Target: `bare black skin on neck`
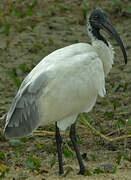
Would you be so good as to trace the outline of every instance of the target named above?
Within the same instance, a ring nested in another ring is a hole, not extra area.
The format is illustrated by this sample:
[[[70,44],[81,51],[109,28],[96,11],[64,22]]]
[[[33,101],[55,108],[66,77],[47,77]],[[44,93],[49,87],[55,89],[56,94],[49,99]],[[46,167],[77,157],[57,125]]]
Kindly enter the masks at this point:
[[[96,39],[101,40],[108,46],[109,46],[109,45],[105,38],[100,34],[100,29],[98,28],[94,28],[91,23],[92,30],[91,30],[94,37],[96,37]]]

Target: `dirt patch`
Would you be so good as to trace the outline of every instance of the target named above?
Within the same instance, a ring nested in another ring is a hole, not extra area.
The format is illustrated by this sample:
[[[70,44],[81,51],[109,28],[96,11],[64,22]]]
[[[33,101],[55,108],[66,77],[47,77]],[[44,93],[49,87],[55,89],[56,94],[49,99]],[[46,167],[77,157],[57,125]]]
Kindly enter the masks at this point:
[[[93,1],[67,0],[62,1],[58,0],[50,1],[24,0],[20,2],[7,0],[0,3],[0,59],[0,117],[7,112],[10,104],[18,89],[18,86],[31,69],[44,57],[56,49],[78,42],[89,42],[86,30],[85,9],[88,13],[95,3]],[[35,136],[17,142],[11,140],[10,142],[5,140],[0,135],[0,172],[5,172],[4,179],[21,180],[26,179],[31,180],[36,179],[40,180],[49,179],[81,179],[120,180],[131,180],[131,139],[123,140],[111,143],[104,142],[101,138],[94,135],[86,127],[80,128],[81,123],[78,123],[77,131],[80,150],[83,155],[84,162],[86,167],[90,172],[91,176],[85,176],[77,175],[79,170],[77,161],[71,145],[68,136],[63,136],[63,149],[67,149],[74,154],[68,158],[63,152],[65,173],[62,177],[58,177],[58,164],[54,135]],[[97,102],[91,113],[88,113],[88,119],[93,126],[104,134],[108,134],[115,131],[114,137],[120,135],[120,128],[127,129],[126,133],[130,132],[130,127],[125,127],[125,120],[131,120],[131,63],[130,59],[131,45],[130,46],[131,36],[129,30],[129,15],[128,11],[129,1],[118,1],[118,4],[113,4],[112,1],[97,1],[97,5],[105,9],[109,14],[112,22],[121,36],[126,48],[128,56],[128,65],[124,65],[123,57],[121,52],[115,41],[106,35],[106,37],[112,44],[115,49],[116,55],[115,60],[115,64],[106,80],[106,86],[107,94],[105,98],[98,98]],[[102,164],[110,164],[115,165],[111,171],[103,169]],[[54,131],[54,126],[44,127],[44,130],[50,131]],[[2,132],[4,122],[0,122],[0,132]],[[89,135],[82,135],[83,132],[87,133]],[[98,174],[94,173],[97,168]]]

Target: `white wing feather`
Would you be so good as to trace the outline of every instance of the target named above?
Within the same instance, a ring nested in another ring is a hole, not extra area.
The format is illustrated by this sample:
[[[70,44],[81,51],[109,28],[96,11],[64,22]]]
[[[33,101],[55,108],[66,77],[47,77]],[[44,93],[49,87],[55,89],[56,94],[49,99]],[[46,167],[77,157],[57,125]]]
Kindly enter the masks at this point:
[[[25,118],[25,123],[29,126],[33,123],[31,118],[34,115],[29,112],[35,113],[37,109],[36,117],[38,118],[38,122],[36,118],[35,119],[34,126],[28,130],[24,132],[25,125],[20,130],[25,135],[30,133],[33,129],[37,128],[40,122],[44,125],[52,123],[58,120],[58,125],[60,129],[64,130],[75,121],[77,115],[81,112],[86,111],[90,111],[94,105],[98,94],[103,97],[105,94],[105,83],[103,67],[102,63],[98,56],[93,47],[88,44],[82,43],[78,43],[55,51],[43,59],[28,75],[24,80],[13,102],[7,115],[5,130],[8,126],[14,128],[20,125],[20,120],[22,123],[22,117]],[[17,108],[22,111],[23,115],[19,118],[19,114],[16,116],[13,114],[16,112]],[[29,105],[30,109],[30,112],[27,111]],[[18,117],[16,119],[12,119],[12,117]],[[34,108],[33,110],[30,108]],[[8,132],[5,133],[8,134]]]

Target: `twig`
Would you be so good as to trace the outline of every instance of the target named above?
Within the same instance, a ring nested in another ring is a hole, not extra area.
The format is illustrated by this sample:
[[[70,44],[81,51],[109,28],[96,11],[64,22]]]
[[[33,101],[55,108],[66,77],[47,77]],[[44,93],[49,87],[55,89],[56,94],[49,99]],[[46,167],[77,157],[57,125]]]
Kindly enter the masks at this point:
[[[127,138],[131,138],[131,134],[125,135],[120,136],[115,138],[111,138],[107,137],[107,134],[106,136],[101,133],[93,127],[91,125],[88,121],[84,116],[83,114],[80,114],[80,118],[81,117],[83,121],[86,126],[80,125],[77,126],[83,128],[87,129],[87,127],[93,132],[97,135],[98,135],[105,140],[109,142],[117,141],[118,140]],[[32,134],[40,136],[47,135],[55,135],[55,132],[49,131],[43,131],[37,130]],[[88,135],[88,136],[92,134],[88,132],[79,132],[78,135]],[[64,132],[61,132],[61,135],[66,136],[68,136],[68,133]]]
[[[47,131],[43,130],[44,131],[37,130],[35,131],[34,131],[33,135],[39,136],[50,135],[55,135],[55,132],[51,131]],[[76,134],[81,135],[86,135],[90,136],[92,134],[88,132],[80,132]],[[69,133],[65,132],[61,132],[61,135],[64,136],[69,136]]]
[[[0,120],[4,121],[6,119],[7,113],[5,113],[1,118],[0,116]]]
[[[84,116],[83,114],[80,114],[80,116],[84,122],[88,127],[90,129],[96,134],[98,135],[105,140],[111,142],[118,140],[127,138],[131,137],[131,134],[125,135],[120,136],[115,138],[109,138],[104,135],[98,131],[94,128],[94,126],[93,128]]]

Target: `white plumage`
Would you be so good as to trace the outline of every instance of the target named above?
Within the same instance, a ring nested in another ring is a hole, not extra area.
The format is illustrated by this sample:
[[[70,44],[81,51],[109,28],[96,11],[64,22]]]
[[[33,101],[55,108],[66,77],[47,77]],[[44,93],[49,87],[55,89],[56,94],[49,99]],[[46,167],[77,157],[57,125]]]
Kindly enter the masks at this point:
[[[34,99],[27,98],[23,104],[22,108],[28,108],[28,104],[35,103],[38,109],[39,116],[37,120],[36,128],[40,125],[47,125],[54,122],[58,121],[58,127],[62,130],[67,130],[65,129],[75,122],[76,118],[80,112],[89,112],[95,104],[98,94],[104,98],[105,92],[105,76],[109,71],[112,66],[113,60],[113,52],[112,47],[108,48],[103,41],[97,40],[97,39],[93,41],[92,46],[88,44],[84,43],[80,43],[68,46],[64,48],[55,51],[43,59],[29,74],[24,80],[16,96],[16,100],[12,107],[7,116],[7,121],[6,125],[10,124],[10,119],[13,112],[14,114],[14,109],[18,107],[20,101],[27,92],[37,97],[34,101]],[[19,126],[19,118],[10,126]],[[30,122],[30,118],[26,121]],[[22,135],[26,135],[24,131]],[[38,90],[40,92],[37,94]],[[32,132],[28,132],[29,134]]]
[[[27,76],[22,83],[12,103],[6,118],[6,124],[4,130],[4,132],[7,138],[22,137],[30,134],[40,125],[47,125],[52,123],[56,123],[56,140],[58,152],[59,166],[59,173],[62,174],[63,170],[61,148],[61,141],[59,129],[66,130],[66,128],[71,126],[70,132],[70,136],[77,156],[80,168],[80,175],[86,171],[76,143],[75,130],[75,122],[79,113],[84,112],[89,112],[95,104],[98,94],[102,97],[106,94],[105,85],[105,78],[109,72],[113,64],[114,52],[110,43],[106,41],[104,37],[100,33],[100,28],[110,33],[116,40],[119,44],[124,55],[125,63],[127,63],[127,56],[122,41],[115,30],[110,23],[107,15],[100,9],[95,8],[91,13],[88,19],[88,34],[93,44],[81,43],[68,46],[55,51],[44,58]]]
[[[89,112],[92,108],[95,103],[98,94],[103,97],[105,94],[105,82],[103,65],[98,55],[93,47],[87,44],[80,43],[63,48],[54,52],[48,56],[44,60],[43,58],[43,63],[48,61],[47,65],[45,64],[46,67],[51,80],[49,81],[47,86],[43,90],[42,94],[37,101],[38,106],[40,110],[40,118],[43,125],[49,124],[49,123],[57,121],[58,127],[62,130],[66,130],[66,128],[70,126],[76,119],[77,115],[81,112]],[[48,79],[48,74],[47,77]]]

